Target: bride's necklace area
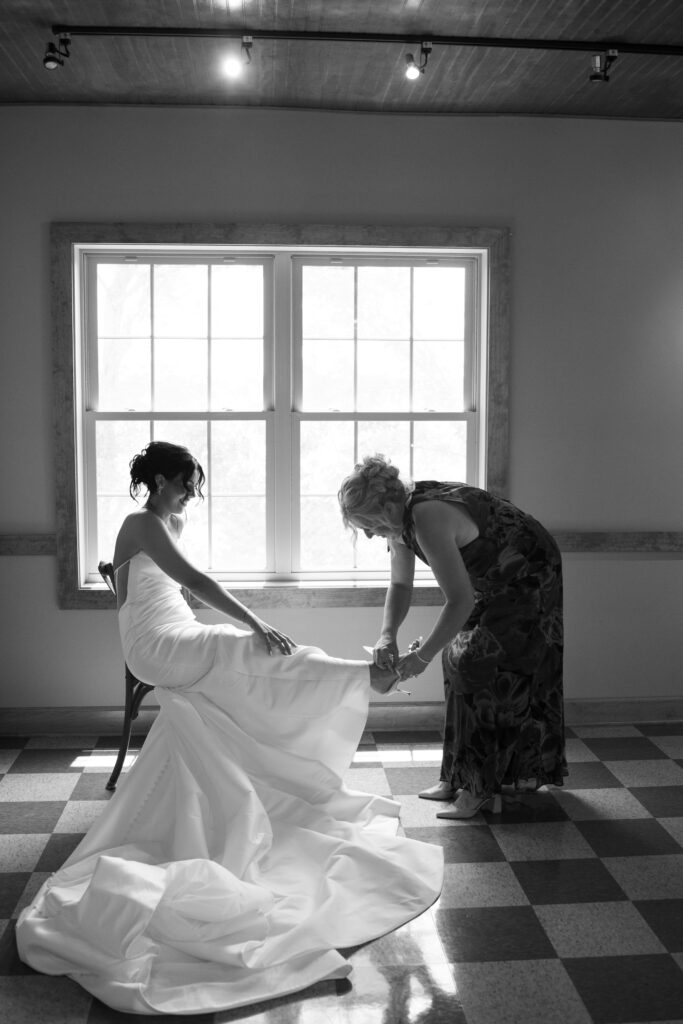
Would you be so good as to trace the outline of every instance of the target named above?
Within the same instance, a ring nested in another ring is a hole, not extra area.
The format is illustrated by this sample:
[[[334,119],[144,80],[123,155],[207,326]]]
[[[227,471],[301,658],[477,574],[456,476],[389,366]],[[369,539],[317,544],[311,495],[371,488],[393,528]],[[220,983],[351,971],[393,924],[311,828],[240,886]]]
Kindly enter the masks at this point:
[[[163,514],[151,504],[145,503],[143,508],[151,512],[165,524],[163,525],[167,525],[170,518],[170,513]]]

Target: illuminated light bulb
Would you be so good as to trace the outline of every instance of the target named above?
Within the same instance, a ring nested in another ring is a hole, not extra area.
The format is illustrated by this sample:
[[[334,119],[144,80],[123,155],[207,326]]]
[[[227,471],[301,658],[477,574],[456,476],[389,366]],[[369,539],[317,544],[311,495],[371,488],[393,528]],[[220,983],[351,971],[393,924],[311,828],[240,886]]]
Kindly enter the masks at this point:
[[[44,67],[49,70],[53,70],[61,66],[65,63],[53,43],[49,43],[47,47],[43,62]]]
[[[243,62],[237,57],[231,56],[224,59],[222,67],[223,71],[227,78],[235,79],[241,76],[243,66]]]
[[[420,77],[420,71],[418,67],[415,63],[414,58],[412,54],[408,54],[406,57],[406,67],[405,74],[408,79],[414,80]]]

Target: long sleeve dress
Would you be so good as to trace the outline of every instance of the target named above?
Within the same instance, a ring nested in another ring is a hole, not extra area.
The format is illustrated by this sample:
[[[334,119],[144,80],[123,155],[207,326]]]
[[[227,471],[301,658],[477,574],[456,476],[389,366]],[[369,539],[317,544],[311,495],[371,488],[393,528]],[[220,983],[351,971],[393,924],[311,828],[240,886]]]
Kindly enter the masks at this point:
[[[460,504],[478,527],[479,536],[460,550],[475,594],[475,606],[466,624],[445,647],[442,654],[445,692],[444,744],[441,779],[455,789],[462,786],[473,792],[498,792],[501,786],[525,780],[561,785],[567,772],[564,751],[562,559],[555,541],[540,523],[507,500],[460,482],[417,481],[407,499],[402,540],[422,561],[427,561],[416,539],[412,510],[421,502],[435,500]]]
[[[61,869],[51,876],[18,920],[17,939],[21,959],[42,973],[69,975],[98,998],[118,1010],[147,1014],[207,1013],[250,1004],[303,989],[324,978],[346,977],[352,968],[338,950],[361,944],[392,930],[424,911],[440,893],[443,865],[442,848],[397,836],[399,805],[391,799],[347,789],[342,780],[360,740],[368,712],[369,674],[367,663],[333,658],[314,647],[298,647],[291,656],[269,655],[252,633],[228,624],[208,625],[198,622],[175,584],[146,554],[137,553],[128,564],[127,596],[118,616],[126,662],[139,679],[154,686],[160,710],[140,754],[102,814]]]

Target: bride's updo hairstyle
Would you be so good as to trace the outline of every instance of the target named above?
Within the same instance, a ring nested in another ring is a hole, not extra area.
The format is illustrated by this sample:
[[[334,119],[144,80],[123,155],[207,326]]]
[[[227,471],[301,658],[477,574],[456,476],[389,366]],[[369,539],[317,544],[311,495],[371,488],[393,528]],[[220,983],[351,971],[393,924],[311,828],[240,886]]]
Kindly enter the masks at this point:
[[[199,478],[195,488],[197,496],[203,498],[201,488],[205,480],[203,469],[199,463],[185,447],[162,441],[153,441],[141,452],[130,461],[130,495],[136,499],[141,487],[145,486],[150,494],[157,492],[155,477],[160,473],[167,479],[172,479],[182,473],[183,484],[188,484],[196,470]]]
[[[387,522],[385,507],[388,502],[393,502],[402,507],[410,487],[400,479],[398,468],[381,454],[363,457],[363,461],[355,465],[353,472],[343,480],[338,495],[344,525],[354,531],[358,525],[362,528],[382,522]]]

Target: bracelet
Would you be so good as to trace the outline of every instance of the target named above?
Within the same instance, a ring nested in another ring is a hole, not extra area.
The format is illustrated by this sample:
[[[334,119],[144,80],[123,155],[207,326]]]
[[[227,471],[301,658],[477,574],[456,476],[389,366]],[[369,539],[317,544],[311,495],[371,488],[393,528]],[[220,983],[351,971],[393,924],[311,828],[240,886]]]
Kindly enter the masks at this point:
[[[430,664],[430,661],[426,661],[422,658],[420,656],[417,650],[412,653],[418,658],[419,662],[420,661],[426,666]]]

